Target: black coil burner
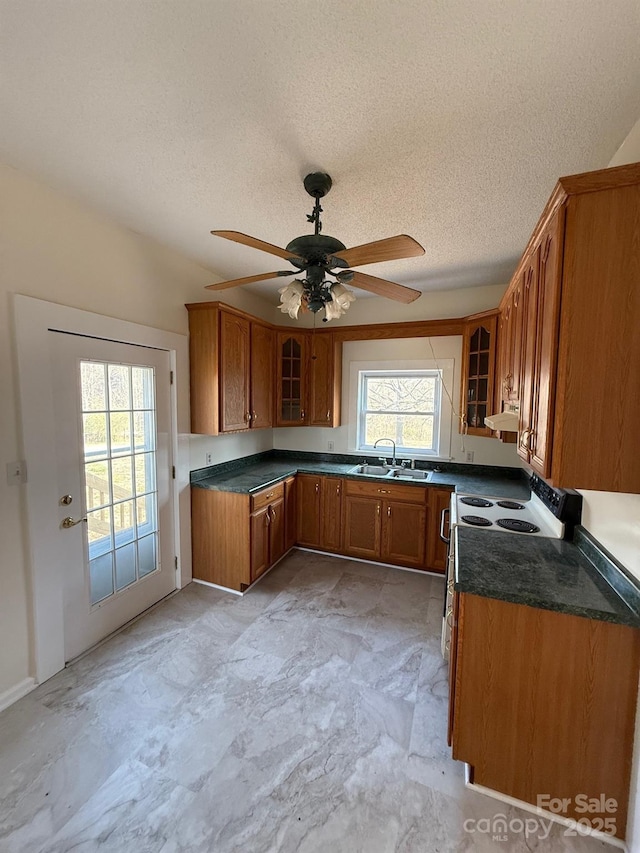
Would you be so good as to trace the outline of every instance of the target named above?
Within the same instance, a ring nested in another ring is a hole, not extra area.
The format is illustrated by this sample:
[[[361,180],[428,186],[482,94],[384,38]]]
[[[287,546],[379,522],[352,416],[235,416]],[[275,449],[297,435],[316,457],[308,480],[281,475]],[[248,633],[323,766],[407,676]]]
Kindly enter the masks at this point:
[[[482,526],[484,527],[492,525],[492,522],[488,519],[480,516],[469,515],[460,517],[462,521],[470,525],[477,526]]]
[[[484,508],[493,506],[492,502],[480,497],[460,497],[460,502],[465,504],[471,506],[479,508]]]
[[[525,509],[523,504],[515,501],[507,500],[502,500],[497,502],[497,506],[507,509],[512,510],[520,510]]]
[[[498,519],[496,522],[497,525],[509,531],[525,533],[534,533],[539,532],[539,527],[529,522],[519,519],[512,519],[509,518],[505,519]]]

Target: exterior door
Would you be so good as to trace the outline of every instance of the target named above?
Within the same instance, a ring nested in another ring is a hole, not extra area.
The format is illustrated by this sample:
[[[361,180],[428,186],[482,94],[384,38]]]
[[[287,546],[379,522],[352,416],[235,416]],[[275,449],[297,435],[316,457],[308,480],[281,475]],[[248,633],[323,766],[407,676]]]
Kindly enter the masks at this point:
[[[55,445],[59,499],[59,551],[64,567],[63,583],[65,660],[72,660],[174,590],[176,586],[173,503],[170,485],[172,460],[169,355],[166,351],[50,331],[55,405]]]

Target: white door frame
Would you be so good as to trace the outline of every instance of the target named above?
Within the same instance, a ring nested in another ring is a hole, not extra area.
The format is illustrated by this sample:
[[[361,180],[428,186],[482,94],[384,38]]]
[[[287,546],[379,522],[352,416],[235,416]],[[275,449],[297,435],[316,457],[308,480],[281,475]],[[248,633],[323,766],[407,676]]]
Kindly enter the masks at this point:
[[[26,501],[28,546],[32,610],[32,660],[36,682],[40,683],[64,668],[63,585],[59,576],[60,566],[52,565],[46,542],[58,533],[56,508],[59,500],[56,468],[53,387],[49,347],[50,330],[102,338],[124,343],[148,346],[169,351],[174,380],[171,392],[171,429],[172,453],[176,468],[176,478],[173,482],[174,496],[174,532],[178,562],[176,585],[179,589],[191,580],[189,457],[189,396],[188,341],[186,336],[20,295],[14,295],[14,306],[22,436],[22,453],[27,465]]]

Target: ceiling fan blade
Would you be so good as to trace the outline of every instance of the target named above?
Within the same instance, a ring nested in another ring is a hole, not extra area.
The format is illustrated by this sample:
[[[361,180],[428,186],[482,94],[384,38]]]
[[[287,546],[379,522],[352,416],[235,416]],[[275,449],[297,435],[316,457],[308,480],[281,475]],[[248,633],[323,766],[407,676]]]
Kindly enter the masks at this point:
[[[423,255],[425,250],[418,242],[408,235],[399,235],[372,242],[334,253],[335,257],[343,259],[351,267]]]
[[[296,275],[298,271],[293,270],[289,271],[279,271],[249,276],[233,280],[229,280],[204,287],[213,291],[226,289],[242,285],[274,278],[279,277]]]
[[[211,235],[219,236],[232,241],[246,245],[285,259],[295,258],[298,259],[296,255],[284,249],[269,243],[236,231],[219,230],[217,231],[211,231]]]
[[[363,273],[356,271],[349,271],[353,273],[353,277],[349,283],[351,286],[358,287],[362,289],[393,300],[408,304],[416,300],[421,295],[420,291]]]

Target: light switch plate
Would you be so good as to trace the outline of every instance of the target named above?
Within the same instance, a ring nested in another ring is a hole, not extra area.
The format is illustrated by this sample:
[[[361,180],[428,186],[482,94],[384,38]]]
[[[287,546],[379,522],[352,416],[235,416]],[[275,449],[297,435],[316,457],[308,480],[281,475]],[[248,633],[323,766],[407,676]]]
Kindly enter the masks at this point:
[[[17,460],[6,465],[6,471],[7,483],[10,485],[15,485],[25,483],[27,482],[26,462],[22,460]]]

